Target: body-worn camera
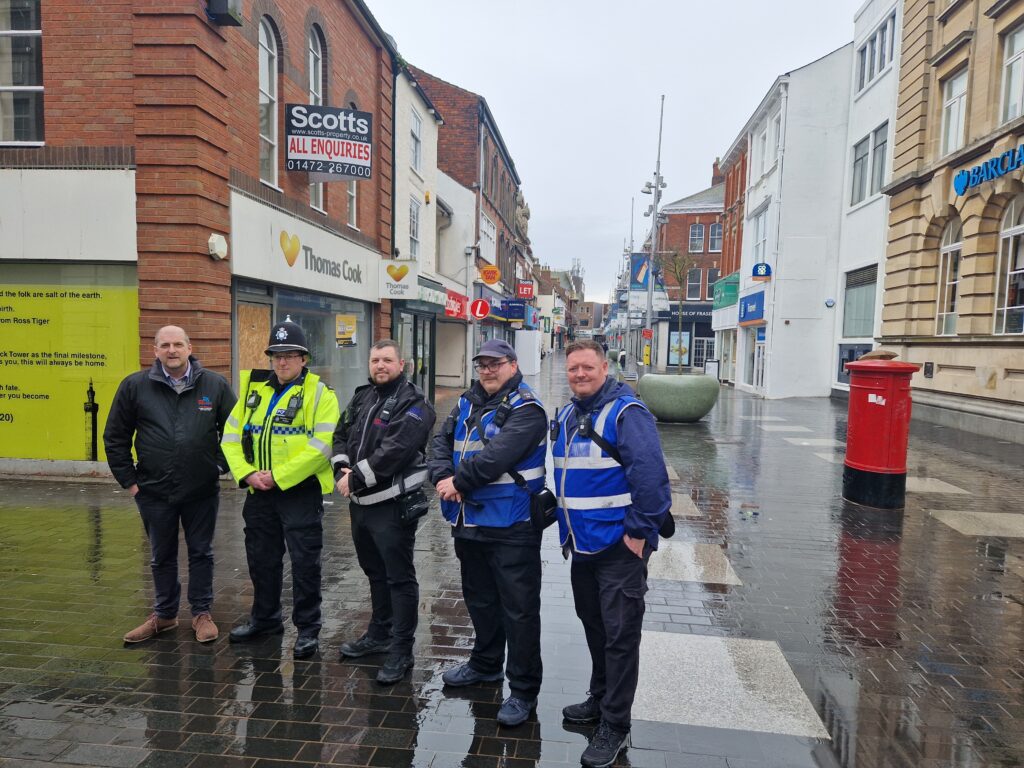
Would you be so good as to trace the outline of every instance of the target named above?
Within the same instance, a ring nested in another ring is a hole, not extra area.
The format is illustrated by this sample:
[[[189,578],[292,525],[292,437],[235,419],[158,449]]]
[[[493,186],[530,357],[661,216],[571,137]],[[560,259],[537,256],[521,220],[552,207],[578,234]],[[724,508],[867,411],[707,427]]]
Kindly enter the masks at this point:
[[[247,463],[252,464],[254,463],[254,443],[253,436],[250,430],[247,427],[243,432],[241,439],[241,443],[244,457]]]

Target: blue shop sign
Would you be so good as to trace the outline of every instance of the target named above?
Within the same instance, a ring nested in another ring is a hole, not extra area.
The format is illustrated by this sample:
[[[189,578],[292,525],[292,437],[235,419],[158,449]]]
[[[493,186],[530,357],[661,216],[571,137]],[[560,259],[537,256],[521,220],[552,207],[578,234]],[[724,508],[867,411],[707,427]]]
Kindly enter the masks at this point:
[[[960,195],[984,182],[994,180],[1024,166],[1024,143],[1014,149],[1008,150],[1000,155],[988,159],[968,170],[964,169],[956,174],[953,181],[954,191]]]
[[[530,305],[526,305],[525,309],[524,328],[529,329],[535,329],[539,327],[540,323],[540,317],[538,309]]]
[[[772,272],[770,265],[766,263],[757,263],[753,265],[752,274],[752,280],[757,281],[767,281],[771,280]]]
[[[739,302],[739,313],[738,324],[742,326],[765,324],[764,315],[765,291],[763,290],[749,295],[740,297]]]
[[[507,319],[511,321],[516,320],[525,320],[525,309],[526,305],[524,301],[520,300],[503,300],[502,305],[503,313]]]

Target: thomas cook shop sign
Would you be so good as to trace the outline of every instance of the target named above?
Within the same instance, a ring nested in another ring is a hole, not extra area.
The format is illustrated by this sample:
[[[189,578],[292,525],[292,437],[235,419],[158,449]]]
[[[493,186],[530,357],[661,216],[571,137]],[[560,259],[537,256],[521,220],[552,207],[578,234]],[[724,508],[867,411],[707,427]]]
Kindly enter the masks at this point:
[[[288,171],[303,171],[309,173],[311,182],[359,179],[370,179],[372,170],[372,113],[325,106],[298,104],[287,104],[285,119],[286,151],[286,167]]]
[[[1024,167],[1024,143],[1014,149],[1009,150],[999,155],[988,159],[972,168],[960,170],[955,176],[953,182],[954,189],[957,195],[963,195],[969,190],[984,182],[994,180],[1020,168]]]

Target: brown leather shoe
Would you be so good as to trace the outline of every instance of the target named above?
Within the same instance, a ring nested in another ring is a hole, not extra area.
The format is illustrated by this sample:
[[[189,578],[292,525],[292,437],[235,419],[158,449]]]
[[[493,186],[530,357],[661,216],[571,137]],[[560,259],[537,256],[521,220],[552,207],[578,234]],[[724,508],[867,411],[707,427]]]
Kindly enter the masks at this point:
[[[192,627],[194,631],[196,640],[201,643],[211,642],[217,639],[219,635],[219,631],[216,625],[213,621],[209,613],[202,613],[195,616],[192,621]]]
[[[178,622],[177,618],[165,619],[159,617],[154,613],[149,616],[145,622],[126,634],[123,639],[125,644],[131,644],[145,641],[160,633],[178,627]]]

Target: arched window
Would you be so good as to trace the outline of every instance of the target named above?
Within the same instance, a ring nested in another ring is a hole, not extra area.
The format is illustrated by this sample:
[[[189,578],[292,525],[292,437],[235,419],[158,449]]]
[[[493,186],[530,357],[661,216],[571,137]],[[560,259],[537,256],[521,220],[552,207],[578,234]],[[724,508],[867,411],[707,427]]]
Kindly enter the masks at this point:
[[[995,324],[994,334],[1024,334],[1024,248],[1022,242],[1024,235],[1024,194],[1015,198],[1008,206],[1002,222],[1000,243],[999,264],[997,271]]]
[[[960,264],[963,241],[962,226],[958,218],[947,224],[941,239],[938,280],[938,295],[936,329],[936,335],[956,335],[957,311],[957,302]]]
[[[277,58],[278,54],[276,38],[270,20],[265,17],[260,21],[258,43],[259,71],[259,149],[260,179],[269,184],[277,186]]]
[[[308,40],[308,81],[309,105],[324,105],[323,82],[323,45],[321,33],[317,24],[310,28]],[[322,182],[312,182],[310,186],[310,206],[322,210],[324,209],[324,186]]]

